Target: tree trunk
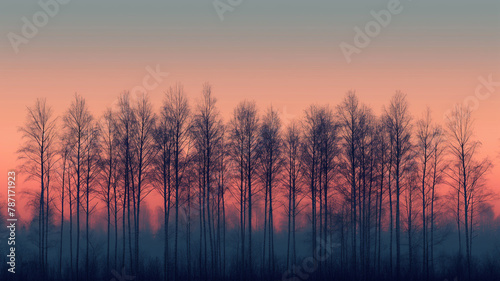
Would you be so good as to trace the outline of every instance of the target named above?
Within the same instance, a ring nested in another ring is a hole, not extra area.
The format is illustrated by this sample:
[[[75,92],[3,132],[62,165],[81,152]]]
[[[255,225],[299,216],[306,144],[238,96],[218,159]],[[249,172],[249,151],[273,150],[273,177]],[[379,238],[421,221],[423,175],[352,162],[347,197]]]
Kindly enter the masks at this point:
[[[63,160],[62,177],[61,198],[61,210],[60,241],[59,262],[59,275],[61,279],[62,277],[62,264],[63,244],[63,239],[64,219],[64,205],[65,187],[66,161],[66,157],[65,155]]]

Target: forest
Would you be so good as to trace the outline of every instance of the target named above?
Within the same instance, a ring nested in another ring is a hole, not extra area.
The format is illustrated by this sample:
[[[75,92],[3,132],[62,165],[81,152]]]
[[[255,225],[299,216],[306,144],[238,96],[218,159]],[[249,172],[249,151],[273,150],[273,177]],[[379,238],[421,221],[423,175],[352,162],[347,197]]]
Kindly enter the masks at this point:
[[[27,107],[25,124],[19,129],[22,138],[17,151],[20,165],[18,170],[34,188],[22,194],[30,200],[27,208],[34,218],[18,229],[17,270],[15,275],[7,271],[7,256],[2,254],[0,280],[375,280],[500,280],[500,260],[476,249],[498,233],[493,219],[491,202],[497,196],[486,180],[493,164],[480,150],[481,142],[475,138],[473,110],[463,105],[455,105],[442,122],[433,120],[431,109],[412,114],[407,96],[398,90],[377,115],[350,90],[336,106],[318,104],[306,107],[301,117],[285,123],[276,109],[271,106],[261,112],[254,101],[242,100],[225,121],[219,110],[211,84],[204,84],[197,102],[191,103],[181,83],[177,83],[166,90],[162,104],[153,105],[148,94],[132,95],[126,91],[119,95],[117,104],[96,116],[83,97],[77,94],[63,115],[57,117],[46,100],[40,98]],[[154,200],[158,208],[148,207]],[[498,252],[491,241],[490,250]]]

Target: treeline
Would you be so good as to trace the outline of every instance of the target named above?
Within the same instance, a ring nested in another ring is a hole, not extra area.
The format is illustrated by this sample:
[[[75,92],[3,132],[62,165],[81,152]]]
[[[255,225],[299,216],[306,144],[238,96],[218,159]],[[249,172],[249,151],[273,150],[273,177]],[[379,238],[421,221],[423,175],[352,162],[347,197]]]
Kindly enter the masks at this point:
[[[44,99],[38,99],[33,107],[28,107],[28,117],[21,130],[23,138],[18,154],[23,161],[22,171],[39,184],[32,203],[36,212],[32,227],[37,233],[36,267],[43,280],[88,280],[97,277],[92,272],[89,250],[92,214],[105,209],[107,238],[105,259],[102,263],[103,281],[113,278],[112,270],[123,268],[138,280],[153,279],[144,262],[148,257],[141,249],[141,209],[147,196],[161,196],[163,217],[161,267],[154,278],[166,280],[301,280],[305,279],[374,280],[432,280],[436,275],[435,246],[439,243],[436,233],[444,219],[454,220],[459,240],[455,250],[463,269],[461,279],[474,280],[473,243],[480,213],[492,195],[485,186],[484,177],[491,166],[490,162],[477,156],[480,143],[474,139],[471,109],[458,105],[447,118],[444,128],[433,122],[429,108],[418,118],[411,116],[405,94],[397,91],[379,117],[369,107],[359,102],[354,92],[349,92],[338,106],[310,105],[302,118],[283,126],[277,111],[271,106],[261,115],[254,102],[244,101],[237,105],[230,119],[225,123],[220,114],[210,84],[204,84],[200,101],[191,107],[181,83],[167,89],[162,107],[154,109],[147,95],[132,97],[126,92],[119,96],[117,105],[96,117],[89,108],[84,98],[76,94],[66,113],[56,118]],[[276,216],[285,217],[286,253],[277,253],[275,244]],[[59,227],[57,245],[49,245],[49,228]],[[297,239],[298,224],[308,227],[307,241]],[[298,254],[298,246],[307,245],[309,254]],[[49,248],[58,259],[48,259]],[[238,218],[236,222],[228,223],[228,216]],[[227,237],[229,231],[238,235]]]

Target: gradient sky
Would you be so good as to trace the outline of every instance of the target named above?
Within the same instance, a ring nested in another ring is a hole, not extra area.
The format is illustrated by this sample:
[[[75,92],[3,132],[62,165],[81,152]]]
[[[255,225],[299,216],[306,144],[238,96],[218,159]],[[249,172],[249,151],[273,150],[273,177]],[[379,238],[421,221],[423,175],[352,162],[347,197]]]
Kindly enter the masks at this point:
[[[392,16],[391,20],[361,53],[352,55],[352,63],[347,63],[339,47],[340,42],[353,43],[356,26],[362,28],[373,19],[370,11],[385,10],[389,1],[354,1],[244,0],[230,12],[225,13],[222,22],[211,1],[129,1],[79,1],[73,0],[59,7],[59,12],[27,43],[19,46],[19,53],[15,53],[7,36],[9,32],[21,34],[23,16],[31,20],[34,14],[42,10],[37,1],[3,1],[0,5],[0,131],[1,182],[6,182],[6,171],[17,166],[15,152],[21,139],[17,129],[25,121],[25,107],[33,104],[37,97],[45,97],[58,116],[68,108],[75,92],[82,94],[97,117],[113,103],[122,91],[142,85],[148,66],[170,74],[149,93],[158,109],[166,88],[178,81],[183,83],[190,98],[195,103],[200,95],[203,82],[211,82],[223,116],[227,119],[237,103],[244,99],[254,99],[262,111],[271,104],[290,118],[300,118],[305,107],[312,103],[336,105],[342,100],[346,91],[354,89],[361,99],[379,113],[397,89],[407,93],[413,115],[419,118],[427,105],[431,107],[436,121],[442,122],[444,112],[473,94],[479,83],[478,78],[492,76],[493,81],[500,81],[500,2],[493,0],[401,1],[402,13]],[[490,157],[495,166],[489,176],[489,186],[500,192],[500,86],[496,86],[488,99],[480,101],[478,109],[474,113],[476,120],[476,137],[483,143],[482,154]],[[0,200],[5,200],[5,190],[0,195]]]

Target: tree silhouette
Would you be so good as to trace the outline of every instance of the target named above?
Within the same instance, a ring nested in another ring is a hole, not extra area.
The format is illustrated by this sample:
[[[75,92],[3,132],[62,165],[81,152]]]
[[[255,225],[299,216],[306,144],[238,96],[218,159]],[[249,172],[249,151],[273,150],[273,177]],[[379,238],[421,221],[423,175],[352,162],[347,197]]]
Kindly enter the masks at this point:
[[[55,143],[56,141],[56,125],[55,120],[52,115],[52,109],[46,105],[46,99],[37,99],[34,106],[27,108],[27,118],[24,126],[20,128],[23,142],[20,149],[18,151],[19,157],[23,162],[22,171],[28,175],[28,179],[32,179],[38,181],[40,185],[38,218],[39,225],[38,226],[39,239],[38,244],[39,245],[38,264],[41,269],[42,279],[45,280],[47,263],[46,256],[47,248],[48,222],[49,176],[54,166],[56,155]],[[47,203],[44,205],[44,197],[47,192]]]
[[[167,89],[162,106],[155,109],[147,94],[132,96],[127,92],[120,93],[116,107],[107,109],[97,121],[82,97],[76,94],[58,126],[49,106],[41,99],[27,109],[28,117],[21,130],[22,138],[18,154],[23,163],[21,171],[37,184],[28,205],[35,214],[25,235],[34,240],[21,249],[22,253],[39,252],[23,261],[37,265],[33,271],[43,280],[134,278],[149,280],[245,280],[253,279],[281,280],[442,280],[451,274],[470,280],[500,278],[500,264],[478,255],[473,245],[474,238],[494,229],[490,200],[494,197],[485,179],[492,166],[488,158],[479,158],[480,141],[474,140],[472,110],[465,107],[457,107],[446,120],[446,132],[431,117],[431,112],[428,108],[419,120],[413,121],[405,94],[397,92],[378,116],[350,90],[334,109],[328,105],[312,105],[306,108],[302,117],[283,127],[277,111],[272,106],[261,114],[252,100],[237,104],[230,119],[225,123],[210,84],[203,84],[201,97],[191,112],[188,97],[180,83]],[[82,212],[85,216],[85,258],[81,252]],[[449,246],[451,233],[458,236],[458,257]],[[151,207],[155,207],[158,214],[157,232],[149,226],[154,218]],[[54,226],[59,229],[59,235],[52,235]],[[448,227],[457,224],[457,231]]]
[[[468,280],[471,280],[471,268],[473,220],[473,210],[477,209],[477,205],[484,200],[487,195],[483,187],[484,175],[490,169],[491,164],[487,158],[480,161],[475,159],[480,143],[473,139],[473,127],[472,110],[468,107],[460,106],[456,106],[447,120],[447,131],[449,138],[449,146],[452,162],[448,176],[450,180],[450,185],[457,190],[458,194],[457,201],[459,206],[463,203],[463,220],[465,233],[466,255],[467,272]],[[459,219],[461,215],[459,207],[456,212]],[[462,196],[462,201],[459,200]],[[458,248],[461,249],[461,244]]]
[[[179,212],[181,189],[182,188],[181,184],[187,156],[186,155],[186,146],[188,145],[188,141],[190,126],[190,109],[181,84],[178,84],[172,87],[167,91],[166,100],[163,107],[168,125],[171,129],[172,136],[173,180],[175,196],[175,228],[174,261],[174,280],[177,280],[178,276],[177,270],[178,268],[178,250],[179,218]]]
[[[76,259],[75,263],[76,267],[76,280],[79,280],[80,272],[79,274],[80,240],[80,220],[81,198],[82,184],[85,184],[85,159],[91,160],[89,159],[93,156],[87,155],[91,150],[84,149],[87,147],[90,148],[92,143],[89,143],[93,138],[87,134],[92,133],[91,127],[93,118],[86,104],[85,99],[75,93],[75,98],[64,117],[64,127],[70,139],[71,146],[75,147],[73,163],[74,161],[76,169],[75,179],[76,189],[76,210],[77,214],[76,247]],[[90,176],[90,170],[88,170],[87,177],[87,188],[89,188]],[[87,191],[87,199],[89,193]],[[86,256],[88,261],[88,253]],[[91,166],[89,165],[87,169]]]
[[[392,150],[393,163],[392,168],[394,175],[396,198],[396,272],[396,276],[397,280],[401,280],[401,223],[400,196],[405,188],[402,182],[405,176],[408,172],[407,166],[407,162],[412,160],[410,154],[412,149],[412,145],[410,141],[411,135],[411,116],[409,115],[408,104],[406,100],[406,96],[400,92],[396,92],[391,101],[389,106],[385,111],[387,126],[393,149]]]

